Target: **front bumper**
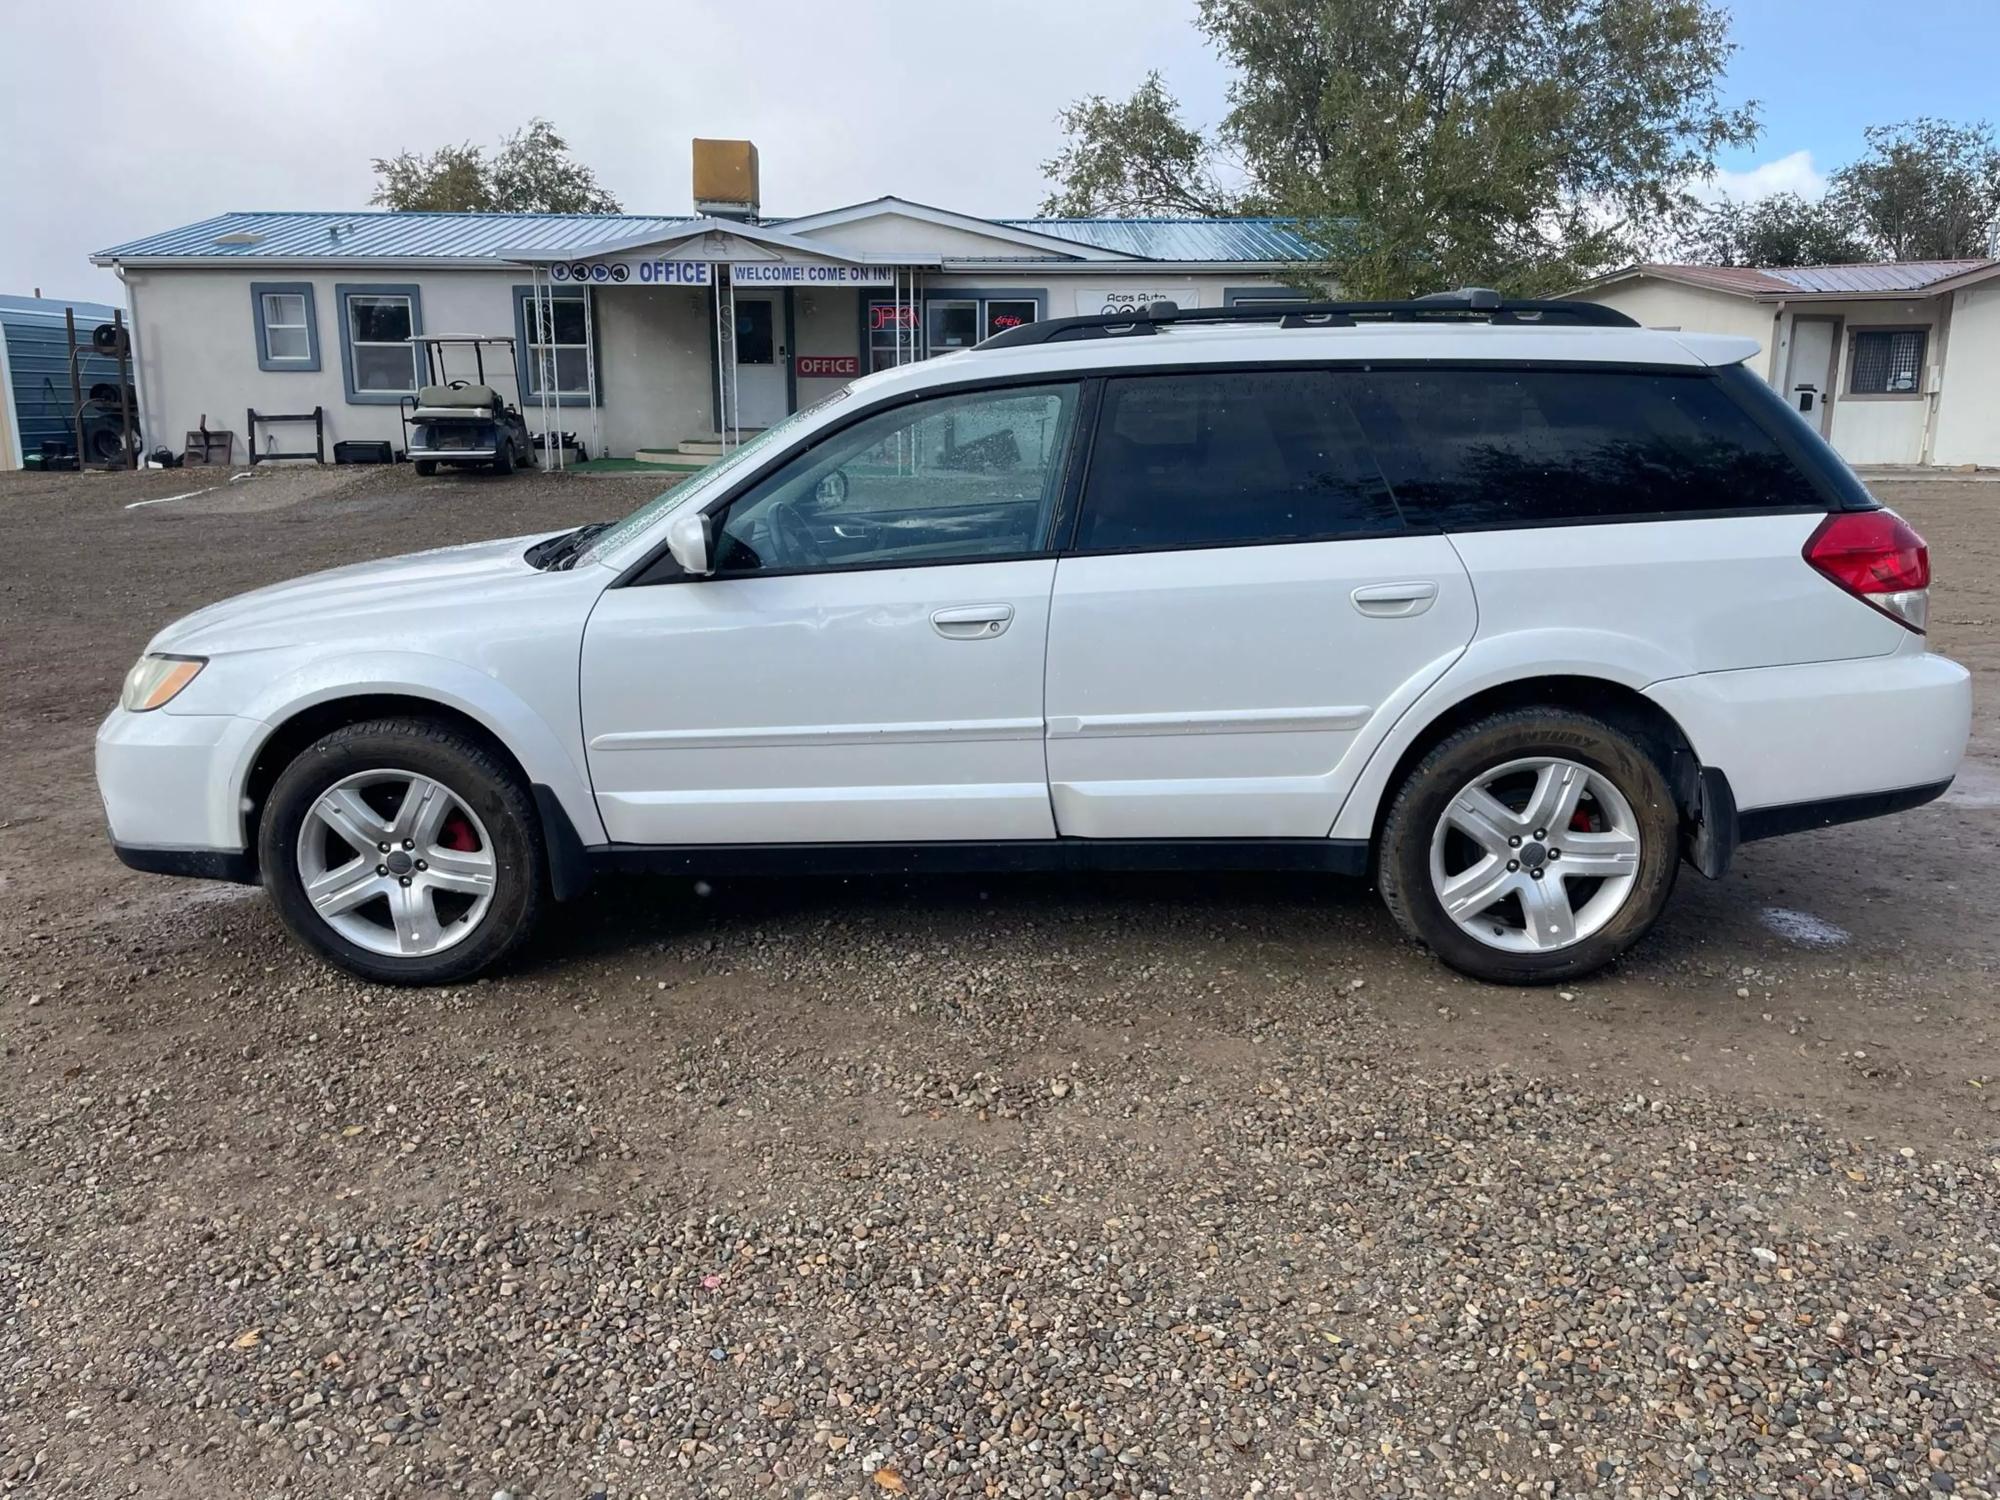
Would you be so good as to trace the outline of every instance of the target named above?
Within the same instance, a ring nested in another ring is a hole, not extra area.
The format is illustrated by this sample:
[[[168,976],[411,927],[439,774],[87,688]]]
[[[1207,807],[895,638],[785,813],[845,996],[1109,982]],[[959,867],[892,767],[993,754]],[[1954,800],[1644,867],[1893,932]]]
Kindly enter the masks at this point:
[[[169,873],[204,873],[196,870],[165,870],[169,862],[189,863],[185,857],[232,856],[247,860],[241,774],[266,726],[255,720],[236,716],[176,714],[164,709],[139,714],[115,708],[100,726],[96,740],[96,775],[112,841],[124,860],[135,868],[162,869]]]

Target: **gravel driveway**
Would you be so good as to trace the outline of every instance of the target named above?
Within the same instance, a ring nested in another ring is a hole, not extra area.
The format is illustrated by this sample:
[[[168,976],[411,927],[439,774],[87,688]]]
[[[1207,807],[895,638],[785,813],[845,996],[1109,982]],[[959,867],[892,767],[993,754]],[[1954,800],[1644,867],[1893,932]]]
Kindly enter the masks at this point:
[[[1296,877],[629,882],[562,910],[513,972],[457,991],[373,990],[322,968],[287,940],[258,892],[129,875],[105,847],[90,777],[89,738],[125,667],[159,623],[218,596],[339,561],[618,514],[652,491],[648,480],[270,469],[192,496],[217,475],[0,476],[0,1493],[90,1496],[1085,1496],[1815,1496],[2000,1494],[2000,897],[2000,484],[1921,484],[1893,495],[1934,547],[1934,641],[1980,673],[1975,759],[1947,800],[1899,818],[1750,847],[1723,883],[1685,878],[1660,929],[1613,973],[1563,991],[1510,992],[1461,981],[1402,945],[1364,888]]]

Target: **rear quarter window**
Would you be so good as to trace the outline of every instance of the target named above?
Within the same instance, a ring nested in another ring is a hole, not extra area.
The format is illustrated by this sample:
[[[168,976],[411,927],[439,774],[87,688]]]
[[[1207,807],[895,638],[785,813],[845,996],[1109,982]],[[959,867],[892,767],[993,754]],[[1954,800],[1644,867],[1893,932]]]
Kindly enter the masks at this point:
[[[1355,403],[1403,515],[1411,525],[1454,530],[1743,510],[1826,509],[1826,501],[1797,463],[1710,373],[1497,369],[1378,370],[1356,377]]]

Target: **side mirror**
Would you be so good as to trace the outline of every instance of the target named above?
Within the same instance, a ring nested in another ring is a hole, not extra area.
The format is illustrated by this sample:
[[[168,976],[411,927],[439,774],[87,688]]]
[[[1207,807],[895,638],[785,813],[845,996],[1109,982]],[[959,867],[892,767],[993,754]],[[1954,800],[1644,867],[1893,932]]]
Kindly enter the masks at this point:
[[[711,559],[711,538],[709,517],[698,508],[677,516],[670,521],[667,532],[667,542],[670,553],[685,572],[692,576],[705,576],[713,571]]]

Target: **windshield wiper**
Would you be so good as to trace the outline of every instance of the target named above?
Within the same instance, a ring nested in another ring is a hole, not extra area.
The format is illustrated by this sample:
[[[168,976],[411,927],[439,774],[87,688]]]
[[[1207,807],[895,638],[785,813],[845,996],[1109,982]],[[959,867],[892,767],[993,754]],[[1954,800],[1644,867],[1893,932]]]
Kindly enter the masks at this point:
[[[530,565],[542,570],[558,570],[571,566],[587,542],[616,523],[606,521],[590,523],[536,544],[524,555]]]

